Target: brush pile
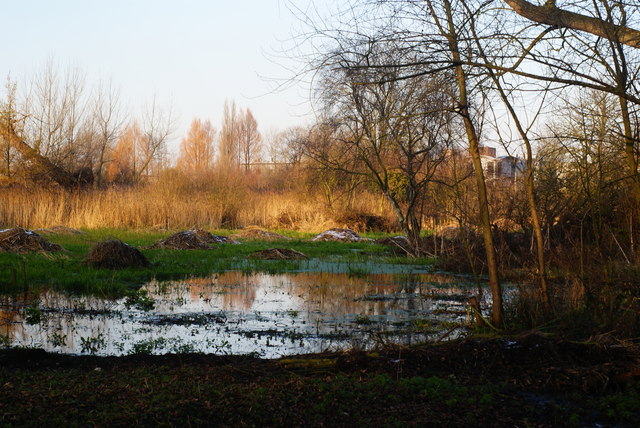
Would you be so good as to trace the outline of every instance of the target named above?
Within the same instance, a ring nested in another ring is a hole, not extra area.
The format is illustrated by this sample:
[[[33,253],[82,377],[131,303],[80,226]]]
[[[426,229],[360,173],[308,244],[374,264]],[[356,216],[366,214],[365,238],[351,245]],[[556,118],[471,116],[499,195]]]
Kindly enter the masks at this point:
[[[9,229],[0,230],[0,252],[22,253],[39,252],[50,252],[61,251],[62,247],[56,244],[52,244],[38,234],[30,230],[17,227]]]
[[[354,231],[350,229],[337,228],[333,228],[323,232],[317,235],[312,241],[327,241],[350,242],[369,241],[369,239],[360,236]]]
[[[291,238],[277,233],[271,232],[256,226],[247,226],[241,231],[237,234],[232,237],[237,238],[249,240],[264,241],[272,241],[291,240]]]
[[[403,235],[388,237],[378,239],[373,242],[390,247],[394,253],[403,254],[413,254],[413,250],[411,245],[407,237]]]
[[[336,218],[336,223],[343,225],[344,228],[348,228],[358,232],[369,232],[373,231],[378,232],[392,232],[396,227],[395,223],[381,216],[362,213],[352,213]]]
[[[215,244],[231,242],[227,237],[214,235],[202,229],[193,229],[185,231],[178,232],[163,240],[158,241],[149,248],[158,248],[184,250],[195,249],[201,250],[212,249],[211,245]]]
[[[295,250],[283,248],[269,248],[264,250],[258,251],[251,254],[250,257],[259,259],[270,260],[297,260],[308,259],[308,257],[303,253]]]
[[[96,244],[90,251],[84,262],[84,264],[97,268],[116,269],[122,269],[134,267],[147,267],[151,264],[146,257],[137,249],[119,240],[108,240]]]

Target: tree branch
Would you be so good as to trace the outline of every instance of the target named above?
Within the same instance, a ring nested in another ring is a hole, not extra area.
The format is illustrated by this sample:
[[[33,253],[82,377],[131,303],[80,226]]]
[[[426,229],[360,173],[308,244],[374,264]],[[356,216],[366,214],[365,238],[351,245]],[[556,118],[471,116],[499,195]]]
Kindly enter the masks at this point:
[[[640,31],[626,26],[618,25],[606,21],[602,19],[583,15],[555,7],[555,1],[548,1],[542,6],[537,6],[525,0],[504,0],[515,12],[525,18],[538,23],[564,28],[587,32],[592,34],[615,42],[619,42],[635,48],[640,49]]]

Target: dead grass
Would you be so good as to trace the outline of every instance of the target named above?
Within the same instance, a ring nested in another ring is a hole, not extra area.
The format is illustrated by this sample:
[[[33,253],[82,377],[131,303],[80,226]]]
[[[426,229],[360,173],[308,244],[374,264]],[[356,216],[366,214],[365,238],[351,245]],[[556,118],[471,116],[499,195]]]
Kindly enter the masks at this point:
[[[38,234],[30,230],[17,227],[0,231],[0,251],[16,253],[45,252],[53,252],[62,250],[61,246],[49,242]]]
[[[93,246],[84,262],[86,264],[96,268],[117,269],[121,269],[133,267],[146,267],[150,266],[148,259],[137,249],[121,241],[115,240],[109,240],[98,243]]]
[[[281,189],[269,187],[268,182],[259,188],[243,175],[219,172],[195,181],[175,173],[165,173],[146,185],[77,191],[67,191],[34,187],[5,187],[1,189],[3,202],[0,206],[0,228],[18,225],[27,229],[48,228],[52,225],[78,229],[111,228],[141,229],[154,227],[159,230],[187,230],[195,225],[207,229],[239,229],[251,224],[266,229],[286,229],[317,233],[330,228],[342,226],[345,218],[354,221],[364,229],[379,228],[383,223],[394,224],[394,216],[390,208],[378,197],[366,192],[359,194],[355,202],[344,198],[327,203],[326,196],[317,188],[308,189],[302,184]]]
[[[320,197],[301,196],[294,192],[252,192],[240,194],[234,200],[232,195],[218,193],[214,191],[187,191],[171,194],[150,186],[135,188],[114,188],[71,193],[59,190],[36,189],[28,191],[23,189],[3,190],[3,202],[0,206],[0,227],[19,225],[26,228],[49,228],[52,224],[76,229],[113,228],[132,228],[137,229],[154,227],[167,230],[188,229],[196,225],[208,229],[235,229],[250,225],[257,225],[266,229],[283,228],[316,233],[338,225]],[[372,206],[371,210],[379,210]]]

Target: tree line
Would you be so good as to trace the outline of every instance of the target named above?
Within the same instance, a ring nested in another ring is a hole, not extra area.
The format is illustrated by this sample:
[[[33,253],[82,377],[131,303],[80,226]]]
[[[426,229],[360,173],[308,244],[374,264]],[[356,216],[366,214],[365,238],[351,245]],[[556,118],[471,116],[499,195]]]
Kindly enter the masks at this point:
[[[178,158],[174,162],[168,152],[168,141],[175,132],[175,119],[170,108],[161,107],[155,99],[145,107],[139,117],[134,117],[124,108],[119,91],[111,82],[100,82],[93,86],[87,85],[86,77],[76,67],[60,71],[51,60],[42,70],[38,71],[18,95],[18,84],[7,77],[4,97],[1,104],[0,131],[1,152],[0,157],[0,175],[7,181],[25,179],[43,184],[52,181],[66,188],[90,184],[99,187],[108,184],[139,184],[171,166],[191,175],[198,175],[214,167],[214,163],[227,167],[235,166],[248,170],[253,163],[262,158],[262,136],[258,129],[258,124],[250,108],[239,109],[232,100],[225,103],[220,133],[209,120],[193,119],[186,136],[180,142]]]

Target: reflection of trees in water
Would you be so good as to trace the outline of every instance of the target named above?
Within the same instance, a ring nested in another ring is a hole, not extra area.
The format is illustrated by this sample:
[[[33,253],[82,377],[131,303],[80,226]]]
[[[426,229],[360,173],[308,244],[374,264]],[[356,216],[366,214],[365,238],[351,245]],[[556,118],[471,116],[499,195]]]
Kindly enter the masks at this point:
[[[81,337],[76,333],[81,330],[86,334],[93,335],[109,331],[107,316],[95,314],[108,310],[114,303],[97,297],[85,296],[68,296],[48,289],[38,294],[23,296],[4,296],[0,301],[0,334],[8,336],[13,344],[19,346],[40,346],[44,349],[67,352],[77,352],[80,348]],[[31,323],[27,322],[32,315]]]
[[[377,315],[386,313],[389,309],[427,310],[432,305],[431,301],[422,299],[421,296],[427,293],[428,283],[449,284],[456,280],[451,276],[444,274],[427,274],[413,275],[379,274],[368,275],[364,277],[355,277],[347,274],[323,273],[302,273],[288,277],[292,285],[292,292],[302,298],[305,308],[309,311],[318,310],[325,313],[333,313],[340,315],[352,313]],[[456,287],[458,293],[462,291]]]
[[[246,311],[250,310],[255,300],[259,284],[255,279],[255,275],[248,276],[240,272],[227,272],[224,276],[224,282],[220,281],[218,285],[222,284],[225,292],[221,295],[222,299],[222,305],[225,310]]]
[[[221,307],[222,310],[235,311],[242,311],[246,312],[250,310],[255,300],[259,286],[259,281],[257,281],[257,275],[248,275],[241,272],[231,271],[209,277],[201,278],[192,278],[185,281],[189,288],[190,298],[195,301],[202,299],[213,302],[214,305]]]
[[[24,319],[23,312],[16,308],[22,307],[24,299],[19,299],[14,296],[3,296],[0,300],[0,335],[7,336],[11,339],[15,337],[18,329],[23,325]]]
[[[303,273],[271,275],[267,274],[248,274],[236,271],[231,271],[207,277],[191,278],[166,287],[161,299],[171,301],[188,296],[192,304],[197,306],[197,302],[207,302],[207,308],[216,307],[222,310],[246,312],[251,311],[255,304],[257,296],[263,297],[267,300],[289,300],[292,309],[297,310],[318,311],[340,315],[353,313],[366,314],[381,314],[392,308],[414,310],[427,309],[431,303],[421,298],[422,295],[437,294],[457,294],[461,292],[460,288],[449,285],[460,280],[446,274],[418,274],[414,275],[378,274],[355,276],[344,273]],[[447,285],[447,288],[431,287],[429,283]],[[163,308],[164,303],[160,302],[158,309]]]

